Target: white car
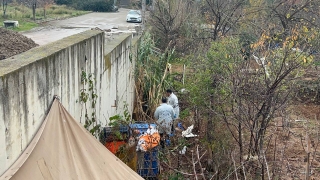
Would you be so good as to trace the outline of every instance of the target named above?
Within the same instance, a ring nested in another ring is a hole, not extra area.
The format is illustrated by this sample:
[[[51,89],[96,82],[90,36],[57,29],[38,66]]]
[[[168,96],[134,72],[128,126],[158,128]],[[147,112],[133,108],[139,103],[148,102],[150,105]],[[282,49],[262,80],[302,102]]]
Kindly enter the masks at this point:
[[[128,22],[135,22],[140,23],[142,22],[142,18],[140,10],[130,10],[127,15],[126,20]]]

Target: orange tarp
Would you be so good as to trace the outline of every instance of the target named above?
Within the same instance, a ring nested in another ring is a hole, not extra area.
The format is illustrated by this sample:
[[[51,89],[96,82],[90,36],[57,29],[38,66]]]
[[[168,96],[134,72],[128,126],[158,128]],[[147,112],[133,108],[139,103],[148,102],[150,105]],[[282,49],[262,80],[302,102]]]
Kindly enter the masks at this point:
[[[116,154],[119,149],[121,146],[126,144],[125,141],[114,141],[112,142],[106,142],[105,147],[114,154]]]
[[[160,140],[160,136],[159,133],[154,133],[152,134],[148,134],[142,135],[139,139],[139,141],[143,141],[144,142],[140,145],[143,150],[146,151],[150,150],[159,145]]]

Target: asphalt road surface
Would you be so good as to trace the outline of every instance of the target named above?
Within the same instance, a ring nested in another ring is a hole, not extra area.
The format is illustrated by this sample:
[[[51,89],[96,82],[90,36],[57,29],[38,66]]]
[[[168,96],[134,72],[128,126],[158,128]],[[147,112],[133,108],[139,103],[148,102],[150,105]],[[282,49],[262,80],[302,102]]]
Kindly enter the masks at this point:
[[[24,35],[34,40],[37,44],[42,45],[52,42],[56,41],[65,37],[73,35],[96,27],[105,30],[109,29],[113,31],[110,33],[121,32],[130,32],[134,31],[135,26],[139,26],[142,24],[132,23],[126,23],[126,16],[129,10],[130,9],[126,9],[120,8],[119,12],[105,13],[90,13],[85,15],[62,20],[51,21],[46,23],[41,27],[36,28],[30,31],[22,33]]]

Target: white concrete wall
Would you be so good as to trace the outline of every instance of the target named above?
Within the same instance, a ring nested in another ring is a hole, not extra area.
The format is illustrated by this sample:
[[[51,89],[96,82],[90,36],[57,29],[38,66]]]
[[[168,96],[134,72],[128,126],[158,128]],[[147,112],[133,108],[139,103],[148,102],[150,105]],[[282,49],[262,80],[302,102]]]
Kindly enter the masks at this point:
[[[97,119],[105,126],[109,117],[118,113],[122,113],[124,101],[128,102],[130,112],[133,108],[134,90],[133,68],[134,64],[129,61],[129,55],[132,42],[132,37],[127,35],[123,35],[116,38],[111,42],[105,42],[104,33],[100,31],[92,30],[76,35],[72,36],[50,44],[36,48],[6,60],[0,61],[0,168],[0,175],[16,160],[31,140],[44,119],[51,105],[54,95],[58,95],[62,103],[74,118],[84,123],[84,115],[83,106],[79,102],[79,93],[82,88],[81,83],[81,69],[84,69],[88,74],[92,73],[96,81],[95,87],[97,92],[98,98],[96,107],[97,115]],[[116,101],[117,106],[113,107]]]

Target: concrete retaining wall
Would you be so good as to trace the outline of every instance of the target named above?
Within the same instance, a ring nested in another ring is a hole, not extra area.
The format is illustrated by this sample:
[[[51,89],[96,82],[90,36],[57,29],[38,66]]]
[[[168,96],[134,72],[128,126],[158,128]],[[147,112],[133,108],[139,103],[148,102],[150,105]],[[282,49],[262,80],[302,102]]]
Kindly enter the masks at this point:
[[[72,36],[50,44],[36,48],[8,59],[0,61],[0,169],[0,175],[17,159],[33,137],[45,117],[55,94],[59,96],[62,103],[74,118],[84,124],[84,105],[79,102],[80,90],[84,88],[81,83],[81,73],[83,69],[88,74],[92,74],[95,80],[94,87],[98,97],[96,107],[97,119],[101,122],[103,126],[107,124],[109,117],[122,112],[124,101],[128,102],[129,110],[132,111],[133,105],[134,91],[133,68],[134,64],[130,62],[129,57],[132,44],[132,36],[124,35],[118,37],[111,42],[105,43],[104,33],[100,31],[91,30],[80,34]]]

